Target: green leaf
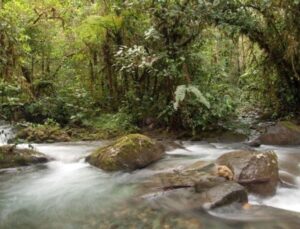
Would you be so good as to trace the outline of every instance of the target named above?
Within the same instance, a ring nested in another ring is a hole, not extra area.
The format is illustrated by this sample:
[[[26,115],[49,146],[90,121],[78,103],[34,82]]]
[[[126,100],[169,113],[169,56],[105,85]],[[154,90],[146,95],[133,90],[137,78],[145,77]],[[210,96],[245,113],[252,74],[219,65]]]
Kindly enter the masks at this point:
[[[175,92],[175,97],[174,108],[176,111],[179,107],[181,102],[182,102],[185,100],[186,96],[188,93],[193,94],[198,102],[204,105],[209,109],[210,108],[210,104],[203,94],[202,93],[196,86],[190,85],[182,85],[178,86]]]

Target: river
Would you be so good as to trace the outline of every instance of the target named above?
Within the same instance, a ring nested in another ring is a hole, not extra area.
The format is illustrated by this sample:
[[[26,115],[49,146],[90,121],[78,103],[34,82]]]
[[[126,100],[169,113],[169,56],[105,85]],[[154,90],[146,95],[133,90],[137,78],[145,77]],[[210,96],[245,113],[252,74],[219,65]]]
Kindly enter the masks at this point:
[[[290,174],[296,179],[297,187],[292,189],[284,188],[279,188],[277,194],[271,198],[263,199],[250,195],[250,202],[258,207],[246,212],[238,212],[233,208],[224,208],[208,212],[203,211],[184,213],[163,210],[155,212],[149,212],[145,203],[133,204],[129,201],[134,195],[135,185],[152,175],[161,172],[180,168],[199,160],[211,161],[226,152],[243,147],[243,143],[217,143],[195,142],[183,142],[184,149],[175,149],[168,151],[166,157],[157,163],[144,169],[129,173],[120,172],[114,173],[107,173],[91,166],[84,161],[84,157],[99,146],[107,144],[104,142],[78,142],[74,143],[33,144],[34,148],[54,159],[46,164],[12,169],[0,170],[0,229],[71,229],[88,228],[107,229],[112,228],[201,228],[226,228],[300,228],[300,146],[291,147],[261,146],[259,150],[273,150],[279,155],[280,169]],[[0,127],[6,132],[10,132],[8,125]],[[21,145],[17,147],[27,147],[27,145]],[[5,143],[4,137],[1,143]],[[169,200],[175,202],[178,200]],[[269,206],[274,208],[264,207]]]

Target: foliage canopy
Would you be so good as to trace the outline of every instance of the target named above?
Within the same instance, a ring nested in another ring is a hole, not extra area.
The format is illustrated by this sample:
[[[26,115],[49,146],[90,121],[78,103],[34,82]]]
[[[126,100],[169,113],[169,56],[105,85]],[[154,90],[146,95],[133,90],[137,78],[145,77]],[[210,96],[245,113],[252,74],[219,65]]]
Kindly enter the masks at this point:
[[[0,0],[0,89],[2,114],[11,117],[17,113],[29,121],[42,122],[50,118],[64,125],[92,120],[104,114],[113,113],[130,114],[131,123],[143,125],[151,118],[159,126],[200,130],[212,125],[218,125],[235,114],[237,108],[248,108],[254,105],[269,110],[275,115],[298,110],[300,102],[300,2],[296,0],[277,1],[237,0],[228,1],[224,0],[154,0],[132,1],[106,0],[77,1],[71,0]]]

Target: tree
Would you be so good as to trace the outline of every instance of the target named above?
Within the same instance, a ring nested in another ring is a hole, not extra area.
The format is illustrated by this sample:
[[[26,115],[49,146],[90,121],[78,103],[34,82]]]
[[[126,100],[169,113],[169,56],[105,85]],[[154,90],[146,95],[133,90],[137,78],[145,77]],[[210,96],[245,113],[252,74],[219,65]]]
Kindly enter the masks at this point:
[[[282,102],[283,107],[288,111],[299,109],[300,99],[300,28],[298,20],[300,13],[300,2],[292,0],[282,1],[273,0],[263,1],[250,0],[240,1],[220,1],[210,4],[210,18],[217,26],[228,25],[233,26],[239,32],[248,36],[251,41],[259,44],[260,48],[264,50],[268,57],[270,62],[275,66],[282,82],[278,87],[278,95]]]

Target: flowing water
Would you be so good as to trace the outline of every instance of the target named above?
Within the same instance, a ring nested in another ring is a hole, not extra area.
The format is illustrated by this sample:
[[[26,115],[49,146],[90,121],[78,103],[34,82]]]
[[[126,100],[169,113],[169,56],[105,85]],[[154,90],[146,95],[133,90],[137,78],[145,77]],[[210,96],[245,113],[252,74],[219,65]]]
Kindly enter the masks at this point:
[[[239,212],[234,208],[223,208],[206,213],[202,211],[185,213],[173,211],[157,210],[149,210],[147,204],[127,201],[134,195],[135,184],[156,173],[177,169],[199,160],[211,161],[226,152],[244,147],[241,143],[228,144],[197,142],[183,142],[185,148],[168,151],[166,157],[157,163],[147,168],[130,173],[107,173],[84,162],[84,157],[96,148],[107,143],[105,142],[79,142],[73,143],[38,144],[33,145],[33,147],[54,159],[46,164],[12,169],[0,170],[0,229],[56,229],[95,228],[99,229],[118,228],[218,228],[300,228],[300,146],[294,147],[284,147],[262,146],[259,150],[273,149],[279,156],[281,169],[293,175],[298,186],[293,189],[279,188],[277,196],[267,199],[261,199],[254,196],[250,197],[251,203],[263,206],[269,206],[277,208],[258,207],[246,212]],[[25,144],[18,147],[27,147]]]
[[[7,143],[7,142],[12,136],[12,127],[8,124],[0,120],[0,145]]]

